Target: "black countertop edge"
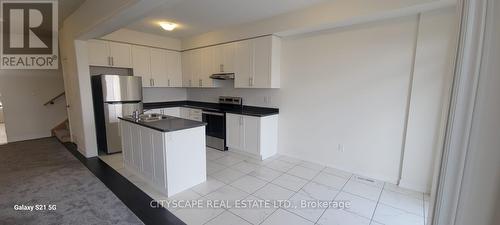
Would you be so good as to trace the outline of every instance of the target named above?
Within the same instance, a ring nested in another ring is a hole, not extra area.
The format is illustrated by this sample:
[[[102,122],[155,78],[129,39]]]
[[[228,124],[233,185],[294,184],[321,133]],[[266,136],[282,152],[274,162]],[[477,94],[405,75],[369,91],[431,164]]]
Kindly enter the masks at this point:
[[[172,132],[187,129],[204,126],[208,125],[206,123],[197,121],[184,119],[176,117],[171,117],[167,119],[163,119],[158,121],[149,122],[145,122],[137,120],[127,117],[117,117],[121,120],[123,120],[129,122],[155,130],[162,132]]]
[[[261,117],[274,115],[279,114],[279,108],[272,108],[252,106],[242,105],[244,106],[239,106],[225,105],[217,103],[202,102],[194,101],[168,101],[166,102],[159,102],[143,103],[143,108],[146,109],[167,108],[172,107],[186,107],[191,108],[202,109],[215,110],[228,113],[238,114],[252,116]]]

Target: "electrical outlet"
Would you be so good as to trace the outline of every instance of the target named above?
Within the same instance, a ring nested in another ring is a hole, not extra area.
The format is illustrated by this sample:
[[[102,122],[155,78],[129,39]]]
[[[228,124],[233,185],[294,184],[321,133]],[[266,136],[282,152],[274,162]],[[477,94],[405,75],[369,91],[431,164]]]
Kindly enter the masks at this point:
[[[338,144],[338,151],[340,152],[344,152],[345,148],[344,150],[344,145],[342,144]]]

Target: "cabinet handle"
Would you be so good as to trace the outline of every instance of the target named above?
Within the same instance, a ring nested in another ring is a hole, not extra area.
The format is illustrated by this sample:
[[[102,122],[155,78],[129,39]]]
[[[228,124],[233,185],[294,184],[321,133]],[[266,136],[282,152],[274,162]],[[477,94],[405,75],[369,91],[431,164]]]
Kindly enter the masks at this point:
[[[110,57],[111,59],[111,65],[114,66],[114,57]]]
[[[111,66],[111,57],[110,56],[106,57],[108,58],[108,65]]]
[[[155,86],[155,79],[153,77],[152,82],[153,80],[153,86]]]
[[[249,79],[249,86],[253,86],[253,79],[251,76]]]
[[[150,86],[153,86],[152,79],[150,77]]]
[[[199,86],[202,87],[202,79],[199,79]]]
[[[192,84],[192,80],[189,80],[189,85],[191,88]]]
[[[168,85],[170,88],[170,79],[168,79]]]

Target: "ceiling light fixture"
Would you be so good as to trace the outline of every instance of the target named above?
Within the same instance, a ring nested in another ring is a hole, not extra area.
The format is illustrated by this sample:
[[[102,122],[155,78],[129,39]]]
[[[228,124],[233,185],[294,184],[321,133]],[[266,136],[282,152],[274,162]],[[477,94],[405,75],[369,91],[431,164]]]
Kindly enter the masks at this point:
[[[166,22],[160,22],[159,24],[164,30],[171,31],[175,29],[178,25],[174,23]]]

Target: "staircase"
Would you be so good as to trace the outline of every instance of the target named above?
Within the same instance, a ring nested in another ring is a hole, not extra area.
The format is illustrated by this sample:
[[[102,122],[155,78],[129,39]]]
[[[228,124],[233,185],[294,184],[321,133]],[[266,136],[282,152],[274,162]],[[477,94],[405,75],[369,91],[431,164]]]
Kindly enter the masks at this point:
[[[51,130],[52,136],[55,136],[61,143],[71,142],[71,135],[69,129],[69,123],[67,119]]]

